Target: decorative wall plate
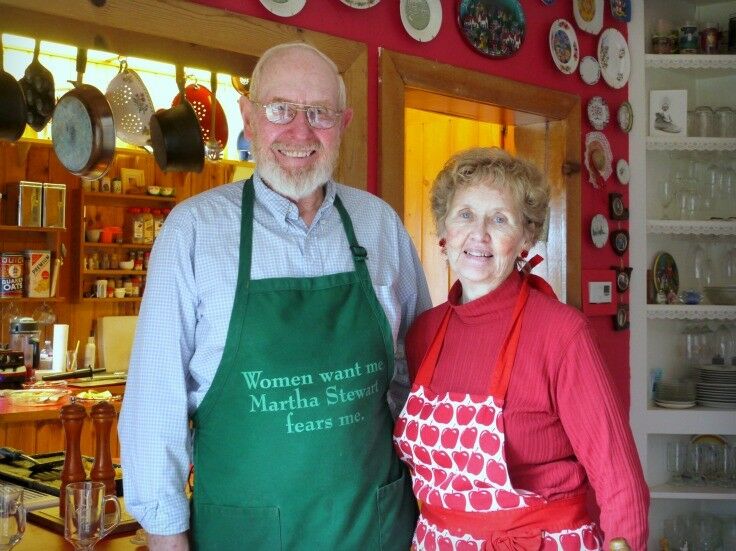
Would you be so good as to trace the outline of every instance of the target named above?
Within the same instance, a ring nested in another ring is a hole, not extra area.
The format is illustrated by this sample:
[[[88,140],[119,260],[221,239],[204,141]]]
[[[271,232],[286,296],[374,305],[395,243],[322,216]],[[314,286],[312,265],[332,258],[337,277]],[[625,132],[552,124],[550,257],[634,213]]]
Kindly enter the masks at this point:
[[[653,266],[652,273],[654,288],[655,292],[663,291],[666,295],[671,292],[678,293],[679,287],[679,276],[677,266],[673,257],[668,253],[662,251],[655,259]]]
[[[486,56],[494,58],[502,58],[511,56],[519,50],[524,38],[526,27],[524,13],[520,3],[515,0],[458,0],[457,7],[457,19],[462,35],[473,48]]]
[[[604,0],[572,0],[573,10],[575,20],[579,28],[585,32],[596,35],[602,30],[603,22]]]
[[[600,79],[601,72],[600,67],[596,58],[592,56],[586,56],[581,59],[579,71],[582,79],[587,85],[595,85]]]
[[[577,37],[574,29],[570,23],[564,19],[557,19],[553,23],[550,29],[549,36],[549,45],[552,58],[555,64],[560,71],[566,74],[573,74],[577,68],[579,61],[579,49]]]
[[[348,6],[358,9],[364,9],[369,8],[377,4],[381,0],[341,0],[342,3]]]
[[[619,107],[617,113],[617,121],[619,126],[621,130],[627,133],[630,132],[633,126],[633,110],[631,105],[628,101],[624,101]]]
[[[592,241],[597,248],[603,248],[608,240],[609,232],[608,222],[606,218],[603,214],[596,214],[592,219],[590,228]]]
[[[276,15],[283,17],[290,17],[300,12],[306,3],[306,0],[260,0],[261,4],[268,10]]]
[[[627,160],[622,158],[617,161],[616,166],[616,175],[619,182],[623,185],[628,185],[630,178],[630,168]]]
[[[622,194],[618,193],[609,193],[609,217],[613,220],[629,220],[629,210],[625,207]]]
[[[628,290],[630,286],[630,279],[632,268],[630,267],[626,267],[612,266],[612,269],[616,271],[616,285],[618,293],[622,293]]]
[[[626,40],[618,30],[613,28],[608,28],[601,35],[598,42],[597,52],[597,56],[601,69],[604,81],[610,86],[615,89],[622,88],[628,82],[631,68],[630,52]]]
[[[440,29],[442,21],[442,8],[440,0],[401,0],[400,5],[400,13],[402,24],[409,35],[416,40],[422,42],[427,42],[435,38]]]
[[[603,130],[608,125],[610,118],[610,111],[608,105],[602,96],[594,96],[588,101],[587,108],[587,112],[588,120],[592,127],[597,130]]]
[[[623,22],[630,22],[632,15],[632,8],[630,0],[610,0],[610,8],[612,16],[616,19]]]
[[[619,256],[623,256],[628,248],[629,246],[629,235],[627,230],[619,230],[612,231],[610,238],[612,247],[615,253]]]
[[[600,187],[598,181],[599,176],[604,182],[612,175],[612,154],[609,142],[603,133],[597,132],[589,132],[586,136],[585,144],[584,162],[588,172],[589,181],[596,189]]]

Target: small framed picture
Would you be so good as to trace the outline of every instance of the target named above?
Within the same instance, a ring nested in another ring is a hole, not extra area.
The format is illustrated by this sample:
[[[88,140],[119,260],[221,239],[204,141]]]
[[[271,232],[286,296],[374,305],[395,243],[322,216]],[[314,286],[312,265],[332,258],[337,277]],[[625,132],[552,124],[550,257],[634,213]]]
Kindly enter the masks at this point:
[[[619,193],[609,193],[609,215],[612,220],[628,220],[629,216],[629,212],[627,208],[625,208],[623,201],[623,195]]]
[[[628,329],[630,325],[629,316],[629,304],[619,303],[617,306],[616,314],[613,318],[614,322],[614,329],[617,331]]]
[[[650,115],[649,136],[676,136],[683,137],[687,136],[687,90],[650,90]]]
[[[623,256],[628,248],[629,244],[629,236],[628,231],[624,230],[614,230],[610,235],[610,241],[613,248],[617,255]]]
[[[145,173],[142,169],[120,168],[120,178],[122,182],[122,187],[123,193],[142,194],[146,193]]]
[[[632,268],[630,267],[626,267],[612,266],[612,268],[616,273],[616,288],[619,293],[622,293],[628,290],[630,285],[630,279]]]

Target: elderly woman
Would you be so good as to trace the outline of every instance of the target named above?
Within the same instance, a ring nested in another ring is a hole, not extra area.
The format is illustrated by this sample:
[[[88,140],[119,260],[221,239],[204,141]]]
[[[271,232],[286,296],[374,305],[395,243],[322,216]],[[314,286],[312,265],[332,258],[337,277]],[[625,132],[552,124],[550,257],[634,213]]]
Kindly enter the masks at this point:
[[[423,313],[415,322],[406,339],[406,351],[413,383],[411,394],[395,426],[394,441],[401,457],[411,467],[414,493],[422,504],[413,543],[417,550],[598,550],[613,537],[626,537],[633,550],[646,550],[648,493],[627,420],[586,318],[577,310],[559,302],[544,280],[528,273],[527,253],[541,234],[549,199],[549,189],[537,168],[496,148],[466,150],[450,159],[434,183],[431,200],[442,251],[458,280],[451,288],[447,302]],[[600,509],[600,528],[592,521],[586,506],[586,491],[592,486]]]

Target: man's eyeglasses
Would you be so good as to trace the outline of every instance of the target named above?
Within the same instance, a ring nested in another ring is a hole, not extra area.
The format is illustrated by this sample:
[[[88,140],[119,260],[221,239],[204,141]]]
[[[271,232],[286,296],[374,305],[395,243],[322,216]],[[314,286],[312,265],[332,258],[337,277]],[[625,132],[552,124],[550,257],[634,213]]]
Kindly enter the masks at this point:
[[[319,129],[328,129],[334,127],[340,119],[343,112],[333,110],[323,106],[306,105],[282,101],[278,101],[267,103],[262,103],[251,100],[251,103],[264,109],[267,120],[272,123],[282,125],[290,123],[295,117],[297,112],[304,111],[306,114],[308,123],[312,128]]]

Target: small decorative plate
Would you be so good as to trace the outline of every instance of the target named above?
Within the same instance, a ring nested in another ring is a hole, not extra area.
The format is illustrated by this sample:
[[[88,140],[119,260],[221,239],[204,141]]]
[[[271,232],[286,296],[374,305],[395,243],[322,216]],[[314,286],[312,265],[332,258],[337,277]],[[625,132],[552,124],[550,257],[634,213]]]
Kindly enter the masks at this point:
[[[652,272],[653,281],[655,292],[663,291],[667,295],[671,291],[677,294],[679,287],[679,276],[677,266],[672,256],[668,253],[662,251],[655,259]]]
[[[608,240],[609,232],[609,228],[607,218],[602,214],[596,214],[592,219],[590,228],[592,241],[597,248],[603,248]]]
[[[520,2],[516,0],[457,0],[457,20],[462,34],[465,39],[475,50],[489,57],[496,58],[504,58],[514,55],[519,49],[523,41],[526,29],[525,16]]]
[[[630,241],[628,231],[619,229],[612,232],[610,237],[611,241],[611,245],[615,253],[619,256],[623,256],[628,248]]]
[[[598,175],[605,181],[612,175],[612,152],[609,143],[603,132],[595,132],[589,132],[586,136],[585,144],[584,162],[588,172],[589,182],[597,189],[600,187],[598,181]]]
[[[599,130],[603,130],[608,124],[610,120],[610,112],[607,102],[600,96],[594,96],[588,101],[587,108],[587,114],[589,122],[594,129]]]
[[[622,88],[628,82],[631,68],[630,52],[625,37],[616,29],[612,28],[608,28],[601,35],[598,42],[597,52],[597,56],[601,69],[604,81],[610,86],[615,89]]]
[[[616,175],[619,182],[623,185],[628,185],[630,180],[630,168],[627,160],[622,158],[617,161],[616,166]]]
[[[579,28],[585,32],[596,35],[601,31],[603,24],[604,0],[572,0],[574,16],[575,20]]]
[[[276,15],[283,17],[290,17],[300,12],[303,8],[307,0],[260,0],[261,4],[268,10]]]
[[[630,22],[632,15],[632,8],[630,0],[610,0],[610,8],[612,16],[616,19],[623,22]]]
[[[342,3],[348,6],[358,9],[364,9],[369,8],[377,4],[381,0],[341,0]]]
[[[570,23],[564,19],[557,19],[553,23],[550,29],[549,36],[549,44],[550,50],[554,63],[560,71],[566,74],[573,74],[577,68],[579,61],[579,48],[576,34],[574,29]]]
[[[624,101],[619,107],[617,113],[617,121],[620,128],[623,132],[629,133],[633,126],[633,110],[631,105],[628,101]]]
[[[586,56],[581,59],[579,71],[582,79],[587,85],[595,85],[600,79],[601,72],[600,67],[596,58],[592,56]]]
[[[409,35],[416,40],[422,42],[427,42],[435,38],[440,29],[442,21],[442,7],[439,0],[401,0],[400,5],[400,13],[402,24]]]

